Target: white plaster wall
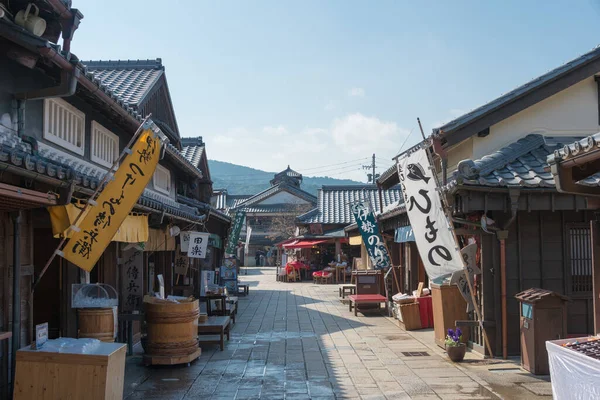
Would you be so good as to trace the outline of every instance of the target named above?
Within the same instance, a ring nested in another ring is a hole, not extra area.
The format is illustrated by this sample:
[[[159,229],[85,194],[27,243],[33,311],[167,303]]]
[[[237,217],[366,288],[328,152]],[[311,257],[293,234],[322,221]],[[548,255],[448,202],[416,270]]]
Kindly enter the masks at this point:
[[[546,136],[584,136],[596,133],[600,130],[598,123],[598,92],[597,85],[592,76],[579,83],[568,88],[530,107],[491,127],[489,136],[482,138],[474,137],[472,146],[473,150],[472,158],[477,159],[503,147],[531,133],[540,133]]]
[[[309,204],[309,202],[294,195],[288,192],[283,191],[273,195],[256,204],[266,205],[273,204]]]

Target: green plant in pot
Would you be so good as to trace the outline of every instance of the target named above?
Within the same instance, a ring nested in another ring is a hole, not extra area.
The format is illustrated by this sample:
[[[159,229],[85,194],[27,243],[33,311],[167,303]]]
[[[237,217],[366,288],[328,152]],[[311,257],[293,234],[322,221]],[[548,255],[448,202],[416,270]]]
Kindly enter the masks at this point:
[[[461,342],[462,338],[462,332],[459,327],[455,330],[449,329],[448,330],[445,342],[445,347],[449,358],[454,362],[459,362],[463,360],[465,355],[466,349],[466,345]]]

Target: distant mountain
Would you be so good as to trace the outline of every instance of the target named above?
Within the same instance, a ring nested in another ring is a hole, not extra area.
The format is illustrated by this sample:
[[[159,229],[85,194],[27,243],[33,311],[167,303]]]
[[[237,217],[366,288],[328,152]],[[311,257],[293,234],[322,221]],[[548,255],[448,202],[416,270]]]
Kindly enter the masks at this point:
[[[215,160],[208,160],[209,166],[214,189],[227,189],[229,194],[254,194],[266,189],[270,186],[269,182],[273,179],[275,172],[268,172],[234,164]],[[347,185],[361,183],[352,180],[344,179],[336,179],[328,177],[303,177],[302,189],[317,196],[317,190],[323,185]]]

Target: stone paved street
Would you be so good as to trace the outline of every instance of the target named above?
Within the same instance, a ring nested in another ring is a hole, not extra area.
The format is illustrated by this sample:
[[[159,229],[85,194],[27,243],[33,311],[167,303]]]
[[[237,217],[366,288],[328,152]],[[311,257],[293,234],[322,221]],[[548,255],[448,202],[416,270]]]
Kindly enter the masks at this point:
[[[403,331],[389,319],[376,314],[355,317],[338,298],[337,285],[315,285],[311,282],[295,283],[276,283],[274,268],[251,269],[241,280],[250,283],[251,291],[248,297],[240,297],[238,319],[223,353],[215,346],[205,346],[201,357],[189,366],[143,368],[140,356],[131,357],[127,365],[125,395],[127,399],[369,399],[498,399],[486,383],[473,374],[444,358],[443,353],[427,346],[408,333]],[[405,352],[427,352],[421,356],[408,356]],[[514,398],[538,398],[529,391],[530,396]]]

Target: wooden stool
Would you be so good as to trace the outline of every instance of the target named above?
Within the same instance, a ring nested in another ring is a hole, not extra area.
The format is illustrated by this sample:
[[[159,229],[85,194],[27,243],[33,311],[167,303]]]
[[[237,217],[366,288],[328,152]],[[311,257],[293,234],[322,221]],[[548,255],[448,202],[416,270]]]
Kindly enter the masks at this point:
[[[356,294],[356,285],[348,284],[349,285],[344,284],[339,287],[339,297],[342,297],[342,299],[345,299],[345,295],[348,294],[352,295]]]

